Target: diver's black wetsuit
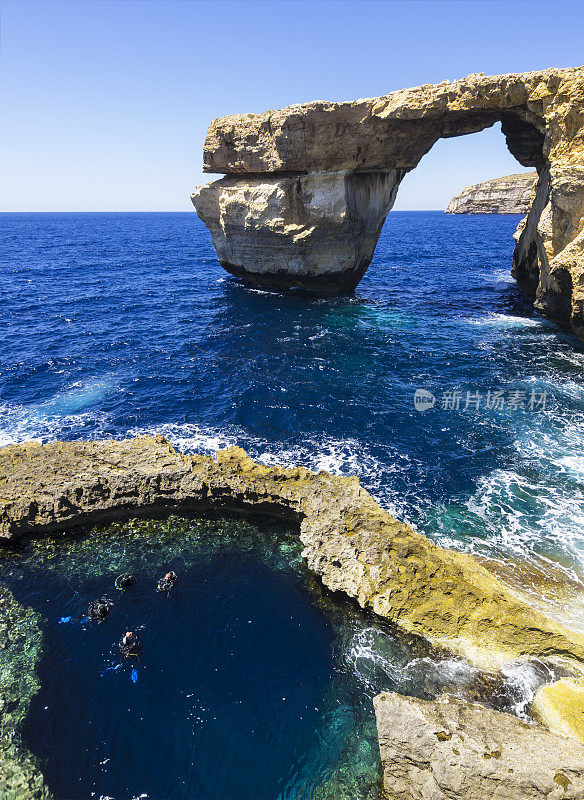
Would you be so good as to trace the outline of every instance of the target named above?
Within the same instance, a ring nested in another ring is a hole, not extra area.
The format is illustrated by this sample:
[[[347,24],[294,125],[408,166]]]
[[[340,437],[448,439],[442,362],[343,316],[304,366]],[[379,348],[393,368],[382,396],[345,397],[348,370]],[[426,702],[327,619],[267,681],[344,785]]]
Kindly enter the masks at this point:
[[[157,588],[157,592],[166,592],[168,598],[174,587],[177,580],[177,576],[174,572],[170,572],[168,577],[166,576],[158,581]]]
[[[141,645],[137,635],[134,633],[131,637],[123,636],[119,643],[119,649],[122,660],[128,660],[134,657],[139,658],[141,651]]]
[[[93,600],[88,609],[88,618],[99,621],[104,621],[114,605],[110,599],[106,597],[101,597],[103,598]]]
[[[115,583],[115,588],[120,590],[128,588],[136,583],[136,579],[133,575],[129,573],[124,574],[117,577]]]

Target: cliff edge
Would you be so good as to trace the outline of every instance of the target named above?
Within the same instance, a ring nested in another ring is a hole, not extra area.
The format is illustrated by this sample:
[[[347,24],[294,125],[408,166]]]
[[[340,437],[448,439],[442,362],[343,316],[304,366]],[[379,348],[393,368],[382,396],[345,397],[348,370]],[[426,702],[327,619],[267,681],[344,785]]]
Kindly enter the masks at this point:
[[[528,212],[533,192],[537,182],[537,172],[529,172],[510,175],[465,187],[462,191],[452,198],[447,207],[445,213],[450,214],[524,214]]]

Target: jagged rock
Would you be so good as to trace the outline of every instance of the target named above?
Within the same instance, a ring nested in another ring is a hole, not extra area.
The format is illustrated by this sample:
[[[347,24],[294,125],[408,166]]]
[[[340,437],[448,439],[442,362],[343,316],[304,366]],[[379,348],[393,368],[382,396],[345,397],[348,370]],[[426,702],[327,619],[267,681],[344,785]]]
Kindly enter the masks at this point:
[[[466,187],[449,202],[445,213],[452,214],[526,214],[529,208],[533,191],[538,177],[536,171],[505,176]]]
[[[305,561],[328,588],[345,593],[403,630],[465,656],[481,668],[493,672],[507,661],[537,657],[576,676],[584,676],[584,636],[545,616],[510,591],[471,556],[442,549],[380,508],[355,477],[336,477],[322,471],[317,474],[303,468],[267,467],[253,462],[241,448],[230,448],[211,456],[186,456],[176,451],[164,438],[144,436],[122,441],[56,442],[45,446],[32,442],[0,448],[0,540],[13,541],[28,534],[41,535],[80,525],[111,522],[116,519],[176,512],[211,511],[275,515],[299,526]],[[17,747],[15,738],[15,746],[1,770],[16,777],[18,790],[28,785],[29,796],[44,800],[48,796],[33,758]],[[584,699],[573,694],[569,709],[560,701],[555,712],[557,720],[569,721],[584,708]],[[567,762],[561,750],[561,774],[572,780],[570,740],[566,740]],[[19,695],[25,706],[36,689],[20,688]],[[2,620],[6,621],[6,606],[0,602],[0,648]]]
[[[383,774],[383,785],[386,796],[392,800],[543,800],[582,800],[584,796],[584,747],[580,744],[552,733],[537,725],[529,725],[510,715],[445,695],[433,701],[419,700],[384,691],[374,699]]]
[[[536,306],[545,314],[570,325],[584,337],[584,229],[584,67],[493,76],[471,75],[464,79],[397,91],[382,97],[343,103],[313,102],[259,115],[224,116],[210,125],[204,149],[204,171],[226,174],[230,177],[197,189],[192,197],[197,213],[210,229],[220,262],[231,272],[259,283],[335,292],[353,289],[369,264],[378,234],[403,177],[439,139],[480,131],[500,120],[509,149],[522,165],[536,167],[539,177],[530,214],[518,231],[512,270],[522,288],[536,294]]]

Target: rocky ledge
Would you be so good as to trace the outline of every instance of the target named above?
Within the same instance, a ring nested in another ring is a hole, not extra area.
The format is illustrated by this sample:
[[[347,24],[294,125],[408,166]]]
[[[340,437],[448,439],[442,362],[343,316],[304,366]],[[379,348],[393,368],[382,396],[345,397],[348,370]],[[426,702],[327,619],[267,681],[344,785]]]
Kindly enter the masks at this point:
[[[383,510],[353,477],[337,477],[300,468],[267,467],[253,462],[241,448],[231,448],[210,456],[186,456],[176,451],[164,438],[143,436],[130,440],[11,445],[0,449],[0,537],[10,542],[27,535],[41,535],[77,526],[142,515],[211,510],[276,516],[298,525],[307,564],[330,590],[341,591],[403,630],[467,658],[481,669],[494,672],[509,661],[541,659],[568,678],[554,694],[548,685],[545,701],[536,706],[537,715],[554,730],[584,740],[584,636],[545,616],[507,588],[471,556],[439,547]]]
[[[385,218],[393,204],[401,180],[440,139],[476,132],[500,122],[509,150],[523,166],[536,168],[539,177],[529,215],[517,231],[512,272],[523,289],[535,295],[538,310],[584,334],[584,147],[584,67],[492,76],[471,75],[463,79],[396,91],[381,97],[342,103],[317,102],[295,105],[276,111],[223,117],[210,125],[204,148],[204,171],[225,174],[224,178],[196,189],[192,197],[196,211],[211,232],[220,263],[228,271],[256,284],[335,293],[354,290],[370,263]]]
[[[531,172],[505,176],[466,187],[449,202],[445,214],[526,214],[529,209],[533,192],[537,181],[537,172]]]
[[[374,699],[383,772],[383,784],[386,795],[393,800],[515,800],[582,800],[584,796],[584,749],[580,744],[550,733],[540,726],[529,725],[512,716],[449,696],[443,696],[434,701],[425,701],[384,692]]]

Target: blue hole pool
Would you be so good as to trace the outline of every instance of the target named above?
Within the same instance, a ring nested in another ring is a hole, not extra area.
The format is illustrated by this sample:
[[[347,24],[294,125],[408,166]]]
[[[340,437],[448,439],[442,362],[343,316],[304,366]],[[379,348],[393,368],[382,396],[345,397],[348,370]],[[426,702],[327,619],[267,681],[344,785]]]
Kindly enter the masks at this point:
[[[33,700],[22,730],[23,742],[38,759],[47,782],[57,798],[241,799],[282,798],[377,798],[379,762],[371,697],[384,688],[431,697],[446,687],[471,685],[474,673],[464,662],[430,656],[417,645],[399,640],[377,620],[324,591],[303,565],[297,532],[264,522],[172,518],[168,520],[119,522],[86,535],[30,542],[22,551],[4,553],[2,560],[6,579],[16,598],[38,612],[44,637],[42,655],[36,669],[42,687]],[[119,666],[117,643],[124,630],[138,630],[142,644],[140,664]],[[90,602],[103,594],[113,599],[114,607],[104,623],[82,620]],[[180,576],[171,597],[156,592],[156,579],[170,568]],[[135,586],[124,592],[114,589],[115,577],[129,568],[137,578]],[[138,679],[133,683],[131,672],[135,665]]]

